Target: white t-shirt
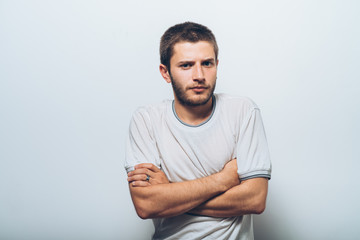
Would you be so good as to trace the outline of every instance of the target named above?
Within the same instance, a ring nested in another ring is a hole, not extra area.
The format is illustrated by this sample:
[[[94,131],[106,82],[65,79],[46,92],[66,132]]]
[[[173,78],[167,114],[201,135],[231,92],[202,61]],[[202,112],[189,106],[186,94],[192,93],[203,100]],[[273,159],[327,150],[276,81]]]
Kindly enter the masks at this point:
[[[211,175],[222,170],[225,164],[233,158],[237,158],[238,172],[240,180],[260,177],[271,178],[271,165],[267,143],[260,112],[256,104],[246,97],[234,97],[224,94],[215,94],[212,115],[200,125],[192,126],[182,122],[177,116],[173,105],[173,101],[167,100],[159,104],[139,108],[133,115],[130,125],[126,148],[125,168],[127,172],[133,170],[135,165],[146,162],[151,163],[162,169],[171,182],[178,182],[195,179]],[[252,216],[248,215],[226,218],[218,218],[185,214],[169,218],[153,219],[155,228],[153,239],[253,239]]]

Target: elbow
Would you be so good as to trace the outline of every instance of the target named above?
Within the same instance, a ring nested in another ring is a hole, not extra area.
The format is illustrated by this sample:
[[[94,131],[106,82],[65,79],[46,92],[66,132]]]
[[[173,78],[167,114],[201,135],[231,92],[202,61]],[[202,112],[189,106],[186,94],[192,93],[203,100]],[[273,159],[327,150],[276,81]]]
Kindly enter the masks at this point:
[[[133,205],[138,216],[142,219],[148,219],[153,218],[154,212],[154,204],[150,201],[148,196],[147,195],[143,195],[138,193],[134,190],[132,192],[131,190],[131,195],[133,203]]]
[[[261,214],[265,211],[266,205],[266,194],[264,198],[264,196],[259,197],[253,201],[254,205],[253,203],[253,213],[256,214]]]
[[[134,204],[137,215],[142,219],[151,219],[156,218],[161,216],[160,212],[158,212],[158,209],[156,209],[155,205],[148,201],[139,201],[135,204]]]
[[[267,186],[266,189],[261,190],[263,191],[258,191],[254,199],[254,214],[261,214],[265,211],[266,207],[267,193]]]
[[[259,203],[254,206],[254,214],[262,214],[265,210],[266,206],[265,201],[263,201]]]
[[[150,209],[145,206],[141,204],[137,204],[136,206],[135,204],[135,209],[137,214],[140,218],[146,220],[144,219],[149,219],[153,218],[153,213],[148,210]]]
[[[141,209],[136,209],[136,212],[139,217],[144,220],[146,219],[150,219],[150,214],[147,212]]]

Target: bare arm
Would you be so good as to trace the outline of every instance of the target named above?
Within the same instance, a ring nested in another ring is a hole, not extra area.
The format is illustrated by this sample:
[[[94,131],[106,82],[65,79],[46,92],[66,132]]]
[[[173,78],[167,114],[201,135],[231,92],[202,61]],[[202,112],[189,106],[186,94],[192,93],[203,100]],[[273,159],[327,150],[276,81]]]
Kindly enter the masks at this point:
[[[263,212],[265,208],[268,186],[268,180],[265,178],[255,178],[253,179],[246,180],[222,193],[204,201],[192,208],[189,212],[194,214],[218,217],[227,217],[238,216],[246,214],[259,214]],[[153,165],[151,164],[142,164],[138,166],[139,170],[133,173],[132,183],[136,186],[147,186],[160,184],[169,182],[165,174]],[[232,161],[235,165],[229,165],[226,167],[233,167],[235,172],[236,169],[236,160]],[[150,182],[144,181],[146,178],[146,174],[151,175]]]
[[[266,200],[268,185],[268,180],[264,178],[255,178],[253,179],[245,180],[238,185],[230,189],[224,193],[211,199],[207,201],[195,208],[190,211],[190,213],[209,216],[218,217],[227,217],[238,216],[246,214],[258,214],[262,213],[265,209]]]
[[[153,165],[149,168],[145,167],[150,165],[141,164],[135,167],[137,168],[128,174],[128,178],[131,196],[138,215],[142,218],[172,217],[189,211],[215,196],[225,192],[229,189],[239,184],[238,176],[236,172],[236,161],[231,161],[226,164],[223,170],[210,176],[190,181],[175,183],[159,183],[164,181],[155,182],[160,177],[164,177],[163,173]],[[153,183],[144,181],[144,176],[149,175],[154,181]]]

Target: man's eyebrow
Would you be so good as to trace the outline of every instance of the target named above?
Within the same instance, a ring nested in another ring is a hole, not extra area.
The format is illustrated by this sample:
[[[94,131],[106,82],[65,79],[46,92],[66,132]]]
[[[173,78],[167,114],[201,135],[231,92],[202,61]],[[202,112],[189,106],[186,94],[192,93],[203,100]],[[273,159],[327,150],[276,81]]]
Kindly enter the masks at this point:
[[[193,60],[184,60],[180,61],[176,64],[182,65],[180,64],[184,64],[187,63],[185,64],[194,63],[196,62]],[[202,58],[201,62],[205,62],[208,61],[215,62],[215,58],[211,57],[203,59]]]
[[[202,62],[208,61],[215,62],[215,58],[211,57],[209,58],[205,58],[207,59],[202,60]]]
[[[183,61],[179,61],[177,64],[177,65],[188,64],[194,63],[196,61],[189,60],[185,60]]]

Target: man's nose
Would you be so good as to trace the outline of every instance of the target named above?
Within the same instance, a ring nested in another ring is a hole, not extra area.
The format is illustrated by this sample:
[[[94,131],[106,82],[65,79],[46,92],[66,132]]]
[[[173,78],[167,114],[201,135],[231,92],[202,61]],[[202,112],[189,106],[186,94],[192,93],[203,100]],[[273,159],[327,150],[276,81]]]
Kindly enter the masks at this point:
[[[201,65],[197,65],[194,67],[193,76],[193,80],[196,81],[204,81],[205,79],[203,69]]]

